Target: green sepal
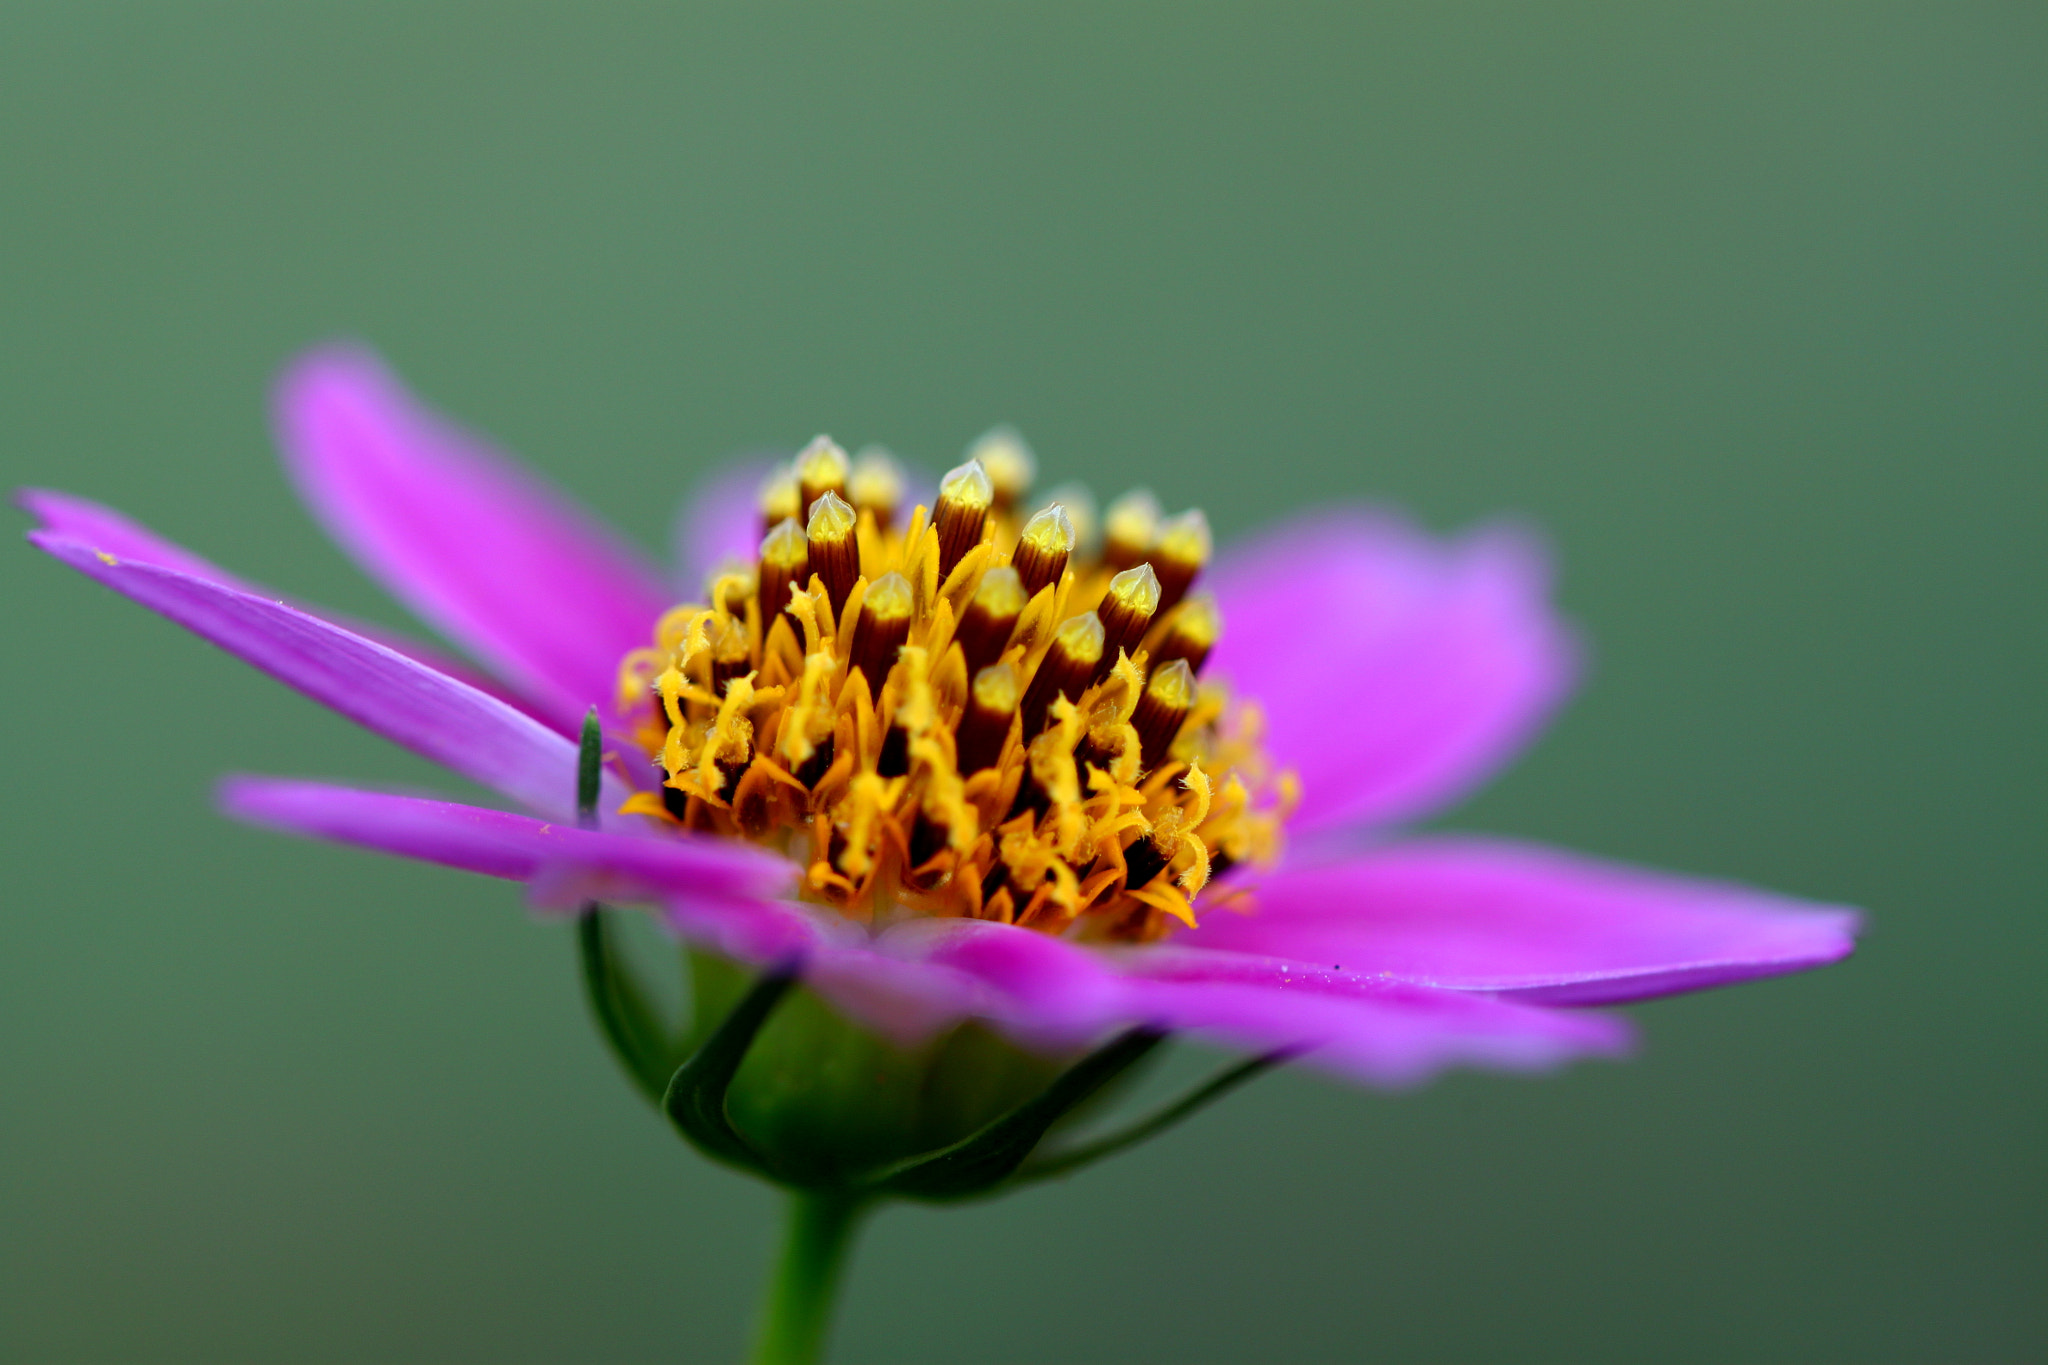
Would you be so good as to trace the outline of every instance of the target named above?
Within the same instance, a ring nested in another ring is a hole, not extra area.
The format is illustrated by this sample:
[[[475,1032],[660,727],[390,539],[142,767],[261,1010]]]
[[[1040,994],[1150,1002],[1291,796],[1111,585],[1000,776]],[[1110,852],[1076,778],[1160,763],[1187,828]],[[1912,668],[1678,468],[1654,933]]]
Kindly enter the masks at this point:
[[[735,1128],[726,1110],[726,1094],[760,1028],[797,979],[793,967],[765,972],[690,1058],[673,1073],[661,1100],[661,1107],[679,1131],[710,1158],[773,1177],[760,1156]]]
[[[1053,1124],[1163,1041],[1165,1034],[1141,1028],[1124,1034],[1063,1071],[1044,1091],[965,1138],[939,1150],[899,1163],[862,1183],[869,1193],[930,1202],[946,1202],[986,1195],[1015,1173]]]
[[[1034,1153],[1016,1169],[1008,1184],[1012,1188],[1070,1173],[1162,1133],[1181,1121],[1269,1069],[1282,1064],[1295,1054],[1290,1051],[1279,1051],[1248,1059],[1228,1068],[1183,1097],[1139,1121],[1110,1134],[1051,1153]]]
[[[584,906],[576,926],[580,971],[589,1005],[614,1056],[635,1086],[652,1103],[659,1106],[674,1074],[688,1054],[688,1048],[665,1023],[652,997],[628,962],[606,908],[594,903]]]

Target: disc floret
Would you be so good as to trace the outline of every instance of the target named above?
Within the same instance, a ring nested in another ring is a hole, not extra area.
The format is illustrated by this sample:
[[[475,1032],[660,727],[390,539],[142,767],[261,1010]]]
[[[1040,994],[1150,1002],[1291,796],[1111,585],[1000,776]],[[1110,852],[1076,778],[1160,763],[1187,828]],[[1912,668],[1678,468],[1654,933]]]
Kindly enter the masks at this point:
[[[979,917],[1094,940],[1147,941],[1195,921],[1194,900],[1220,869],[1274,857],[1293,778],[1268,772],[1258,745],[1259,715],[1199,674],[1222,625],[1212,598],[1188,592],[1209,558],[1209,529],[1199,510],[1164,518],[1149,492],[1112,503],[1098,554],[1057,501],[1025,516],[1031,459],[1008,432],[982,440],[974,457],[944,475],[934,507],[916,507],[894,532],[900,474],[866,453],[855,464],[823,436],[764,484],[759,507],[765,532],[756,564],[708,584],[707,603],[676,607],[622,664],[620,706],[659,773],[659,789],[632,797],[626,808],[692,830],[770,843],[803,864],[803,896],[863,921],[919,915]]]

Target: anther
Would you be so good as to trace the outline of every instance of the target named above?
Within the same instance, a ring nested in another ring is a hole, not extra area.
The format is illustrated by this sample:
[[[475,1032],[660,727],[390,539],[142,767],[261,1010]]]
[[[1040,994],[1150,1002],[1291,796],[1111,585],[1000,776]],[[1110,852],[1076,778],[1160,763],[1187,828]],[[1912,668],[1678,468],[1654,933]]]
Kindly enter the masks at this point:
[[[1160,526],[1157,540],[1149,559],[1159,574],[1162,591],[1160,610],[1169,610],[1183,598],[1196,577],[1207,564],[1213,547],[1210,530],[1205,514],[1198,509],[1191,509],[1168,520]]]
[[[864,596],[851,645],[851,664],[861,669],[871,689],[878,694],[908,635],[914,610],[912,586],[900,573],[891,572],[870,584]]]
[[[808,541],[798,521],[792,516],[781,521],[767,534],[761,545],[758,575],[758,599],[764,637],[780,613],[789,606],[791,586],[801,587],[807,584],[810,574]]]
[[[1185,659],[1175,660],[1152,674],[1133,714],[1132,724],[1138,735],[1142,766],[1146,771],[1156,767],[1166,755],[1192,708],[1196,697],[1194,673]]]
[[[799,486],[800,505],[806,512],[827,492],[842,494],[846,491],[849,462],[845,451],[827,437],[821,435],[813,440],[795,459],[794,474]]]
[[[1066,510],[1075,531],[1074,553],[1085,556],[1093,554],[1099,542],[1101,530],[1101,520],[1097,499],[1086,485],[1076,482],[1069,482],[1052,489],[1045,495],[1048,503],[1057,503]]]
[[[999,509],[1007,509],[1015,505],[1028,490],[1036,475],[1036,459],[1015,428],[1000,426],[992,429],[976,440],[967,452],[969,461],[979,461],[991,480],[994,505]]]
[[[943,581],[969,549],[980,542],[988,514],[994,499],[994,487],[988,474],[978,461],[970,460],[945,474],[941,480],[934,515],[939,551],[938,574]]]
[[[970,673],[994,662],[1008,643],[1029,597],[1016,569],[1008,566],[987,570],[964,612],[954,637],[960,644]]]
[[[956,733],[957,766],[963,777],[993,766],[999,758],[1019,702],[1019,682],[1016,667],[1007,663],[1000,663],[981,669],[974,675],[968,702]]]
[[[1150,491],[1140,488],[1126,493],[1111,503],[1104,516],[1104,533],[1103,562],[1113,569],[1120,570],[1132,567],[1146,559],[1155,540],[1161,513],[1158,501]]]
[[[900,466],[889,452],[878,446],[868,446],[854,459],[847,481],[847,496],[857,511],[866,511],[872,514],[879,529],[887,531],[904,496],[906,481]]]
[[[1044,728],[1044,722],[1054,698],[1062,695],[1077,702],[1092,681],[1104,656],[1105,625],[1094,611],[1067,620],[1058,628],[1031,682],[1021,707],[1024,720],[1023,733],[1028,742]]]
[[[1114,575],[1098,609],[1104,633],[1101,661],[1097,669],[1098,676],[1114,666],[1119,650],[1134,650],[1144,635],[1160,603],[1161,583],[1151,564],[1144,563]]]
[[[785,463],[777,465],[764,480],[760,487],[756,502],[764,535],[783,520],[791,518],[801,518],[804,505],[801,500],[798,481],[791,466]]]
[[[842,608],[860,572],[858,540],[855,531],[857,518],[854,509],[835,492],[827,491],[812,505],[806,530],[810,572],[822,579],[835,614]]]
[[[1055,502],[1032,516],[1023,526],[1012,563],[1022,581],[1027,598],[1050,584],[1057,584],[1066,567],[1076,542],[1075,527],[1064,507]]]
[[[1182,603],[1167,622],[1165,633],[1152,657],[1151,665],[1155,672],[1174,660],[1185,660],[1191,670],[1198,674],[1221,633],[1222,621],[1213,596],[1198,593]]]

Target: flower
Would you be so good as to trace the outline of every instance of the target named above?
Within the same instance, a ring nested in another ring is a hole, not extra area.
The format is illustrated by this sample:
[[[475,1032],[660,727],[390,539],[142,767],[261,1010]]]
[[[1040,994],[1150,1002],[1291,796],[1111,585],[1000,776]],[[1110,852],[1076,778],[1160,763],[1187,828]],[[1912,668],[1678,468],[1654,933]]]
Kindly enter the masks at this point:
[[[1097,518],[1081,498],[1031,505],[1029,450],[999,431],[912,511],[902,471],[880,453],[853,460],[822,438],[760,487],[758,469],[717,482],[685,518],[681,577],[671,580],[517,465],[419,405],[371,355],[337,347],[303,357],[283,379],[276,419],[288,469],[315,515],[360,565],[483,670],[426,645],[282,601],[101,506],[55,492],[24,492],[34,545],[374,731],[516,802],[527,814],[303,781],[238,776],[222,785],[223,807],[242,820],[525,882],[536,906],[570,912],[597,899],[648,902],[681,938],[739,964],[795,965],[808,989],[859,1024],[906,1045],[971,1019],[1030,1051],[1071,1052],[1124,1027],[1187,1033],[1261,1053],[1283,1050],[1370,1084],[1409,1084],[1453,1064],[1529,1070],[1627,1047],[1625,1021],[1588,1008],[1807,968],[1851,951],[1854,913],[1497,839],[1401,833],[1483,780],[1535,730],[1570,687],[1574,641],[1548,605],[1543,555],[1524,533],[1495,527],[1441,542],[1384,510],[1327,508],[1212,557],[1199,512],[1164,519],[1148,494],[1122,498]],[[578,730],[598,704],[608,753],[594,828],[577,824]]]

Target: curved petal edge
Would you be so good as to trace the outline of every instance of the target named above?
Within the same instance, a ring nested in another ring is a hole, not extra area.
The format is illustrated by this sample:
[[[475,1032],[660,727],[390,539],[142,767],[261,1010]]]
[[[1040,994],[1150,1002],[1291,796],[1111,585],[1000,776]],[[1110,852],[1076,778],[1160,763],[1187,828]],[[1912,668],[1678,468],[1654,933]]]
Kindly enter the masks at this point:
[[[1340,508],[1292,520],[1224,553],[1210,578],[1225,625],[1208,667],[1261,706],[1269,756],[1301,778],[1303,798],[1290,830],[1303,835],[1347,824],[1390,825],[1432,813],[1486,780],[1530,739],[1570,689],[1579,669],[1576,636],[1550,605],[1548,559],[1538,537],[1516,526],[1487,525],[1452,541],[1437,540],[1393,513],[1367,508]]]
[[[555,724],[572,730],[589,705],[610,703],[620,660],[628,650],[646,644],[654,622],[670,603],[660,575],[594,519],[518,464],[418,403],[373,354],[359,348],[335,346],[312,352],[291,365],[279,385],[275,403],[277,435],[288,471],[315,517],[366,571],[428,623],[533,700]]]
[[[30,542],[64,563],[176,623],[369,730],[535,810],[573,816],[577,746],[522,711],[381,644],[286,604],[158,565],[128,560],[73,537],[33,530]],[[631,789],[609,772],[604,776],[605,810],[615,810]]]
[[[1458,836],[1405,840],[1319,865],[1279,869],[1253,881],[1249,914],[1222,908],[1204,915],[1201,927],[1174,940],[1186,948],[1254,953],[1327,968],[1356,963],[1392,979],[1449,990],[1484,992],[1553,1005],[1613,1004],[1813,968],[1850,955],[1861,917],[1848,907],[1817,905],[1730,883],[1680,877],[1512,841]]]

